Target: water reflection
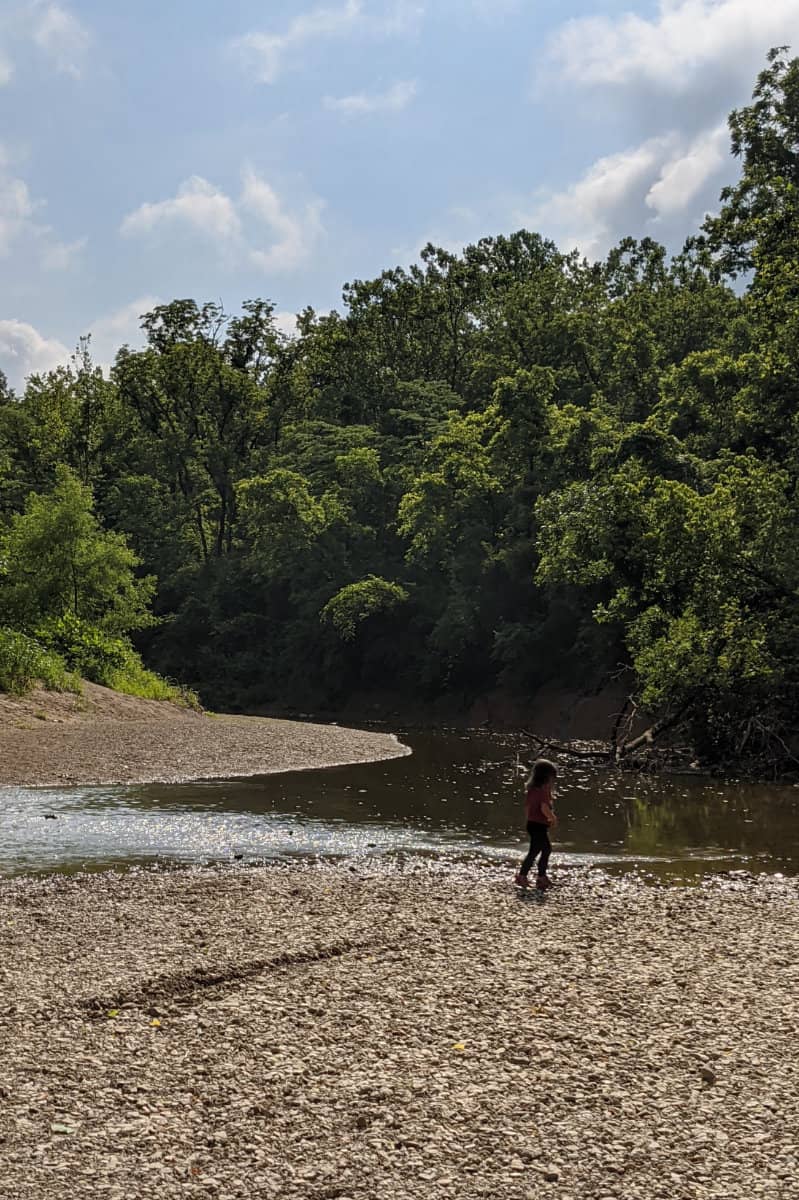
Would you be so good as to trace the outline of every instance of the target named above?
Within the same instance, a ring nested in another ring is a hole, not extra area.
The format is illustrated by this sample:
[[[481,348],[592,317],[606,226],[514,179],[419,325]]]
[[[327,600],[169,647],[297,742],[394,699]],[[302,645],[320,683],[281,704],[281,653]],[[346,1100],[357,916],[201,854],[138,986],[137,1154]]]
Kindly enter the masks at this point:
[[[66,869],[155,860],[200,861],[223,858],[268,859],[326,855],[363,856],[398,852],[458,855],[484,854],[503,861],[516,858],[522,845],[521,790],[524,766],[517,741],[477,734],[413,733],[401,737],[413,747],[413,756],[383,763],[246,780],[118,788],[0,789],[0,872]],[[799,790],[791,787],[726,783],[692,778],[647,779],[601,770],[571,767],[560,772],[558,808],[561,820],[556,853],[562,863],[602,863],[616,870],[639,868],[656,878],[683,878],[719,869],[799,871]]]

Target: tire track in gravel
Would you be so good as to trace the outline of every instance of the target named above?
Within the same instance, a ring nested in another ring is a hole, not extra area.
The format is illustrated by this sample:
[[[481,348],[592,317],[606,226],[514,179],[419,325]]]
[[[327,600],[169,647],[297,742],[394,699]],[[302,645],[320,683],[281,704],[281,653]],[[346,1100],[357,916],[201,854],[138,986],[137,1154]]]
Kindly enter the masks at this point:
[[[105,1020],[109,1010],[126,1007],[144,1008],[162,1005],[166,1003],[191,1005],[199,998],[205,999],[234,990],[260,976],[287,969],[316,965],[320,963],[362,953],[396,949],[396,945],[369,940],[362,942],[345,942],[298,952],[287,952],[266,958],[214,968],[202,967],[187,971],[163,975],[144,981],[140,986],[127,988],[109,995],[88,997],[78,1001],[76,1006],[88,1020]]]

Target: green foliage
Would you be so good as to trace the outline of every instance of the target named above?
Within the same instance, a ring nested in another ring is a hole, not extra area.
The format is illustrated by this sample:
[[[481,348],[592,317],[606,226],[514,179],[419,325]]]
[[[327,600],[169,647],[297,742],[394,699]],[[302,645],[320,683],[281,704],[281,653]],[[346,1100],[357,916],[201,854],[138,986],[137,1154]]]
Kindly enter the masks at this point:
[[[64,660],[59,656],[45,649],[34,639],[8,627],[0,627],[0,691],[20,695],[39,685],[51,690],[80,692],[80,679],[68,670]]]
[[[325,526],[328,516],[322,503],[313,496],[304,478],[296,472],[279,467],[264,475],[245,480],[236,489],[245,537],[251,547],[255,569],[272,575],[289,574],[298,553],[309,552]]]
[[[63,661],[80,677],[123,693],[148,699],[168,700],[187,706],[196,707],[198,702],[191,690],[173,685],[143,666],[140,658],[127,638],[112,636],[71,614],[43,621],[35,631],[36,643],[50,651],[57,661]]]
[[[625,238],[600,262],[588,262],[527,231],[481,240],[458,255],[427,245],[416,264],[345,285],[343,312],[300,313],[296,338],[279,334],[269,301],[253,300],[232,320],[216,305],[180,299],[144,315],[145,350],[120,349],[110,382],[95,370],[84,345],[71,368],[31,379],[19,400],[0,384],[0,621],[38,636],[91,678],[158,693],[127,639],[134,632],[147,664],[198,687],[214,707],[335,704],[375,687],[415,697],[457,692],[465,702],[500,685],[527,696],[546,683],[596,686],[622,671],[638,704],[663,721],[679,721],[707,759],[779,766],[799,750],[799,204],[799,61],[777,49],[757,81],[751,104],[732,113],[729,130],[742,171],[698,236],[673,260],[653,240]]]
[[[150,578],[137,578],[134,572],[139,560],[120,534],[103,530],[95,516],[90,488],[80,483],[70,469],[61,465],[56,472],[56,485],[48,495],[32,493],[26,500],[24,512],[14,515],[5,534],[0,537],[0,612],[7,622],[27,628],[51,616],[71,615],[91,622],[113,634],[141,628],[153,623],[148,607],[156,582]]]
[[[55,486],[49,495],[29,494],[23,512],[13,516],[1,540],[0,607],[5,620],[33,633],[33,638],[18,630],[4,629],[0,689],[17,692],[28,689],[37,679],[49,688],[76,688],[74,680],[82,677],[134,695],[185,702],[192,699],[145,669],[125,633],[154,624],[148,605],[155,580],[135,576],[138,560],[120,534],[103,530],[94,513],[91,490],[64,464],[55,468]]]
[[[114,673],[124,669],[134,652],[129,642],[122,638],[112,636],[69,613],[63,616],[50,618],[40,623],[35,630],[36,640],[63,658],[79,675],[93,682],[109,686]]]
[[[362,580],[344,587],[331,598],[321,611],[322,620],[329,622],[344,641],[353,641],[364,622],[380,614],[385,615],[393,612],[399,605],[409,601],[408,591],[399,584],[374,576],[369,576]]]
[[[105,685],[118,692],[140,698],[161,701],[167,701],[185,708],[200,709],[199,701],[195,692],[189,688],[171,683],[156,673],[144,667],[137,655],[131,654],[121,668],[109,671]]]
[[[778,47],[769,52],[767,67],[758,77],[750,105],[731,114],[729,119],[732,153],[743,161],[740,181],[722,192],[723,205],[719,214],[706,220],[701,246],[709,252],[718,269],[733,275],[749,271],[777,258],[796,259],[799,209],[799,60],[785,58],[786,47]]]

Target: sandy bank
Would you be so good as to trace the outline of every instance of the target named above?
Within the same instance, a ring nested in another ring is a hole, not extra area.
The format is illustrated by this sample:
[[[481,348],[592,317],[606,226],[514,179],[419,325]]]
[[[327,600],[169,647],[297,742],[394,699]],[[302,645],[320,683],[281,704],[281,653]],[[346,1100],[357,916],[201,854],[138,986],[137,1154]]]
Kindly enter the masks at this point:
[[[733,1200],[761,1195],[786,1200],[798,1195],[799,1067],[795,1053],[799,1003],[799,888],[779,881],[722,890],[657,890],[575,874],[545,899],[519,900],[499,877],[437,874],[419,867],[413,875],[365,876],[340,868],[210,870],[0,883],[0,1045],[4,1046],[0,1116],[4,1196],[11,1200],[86,1197],[279,1197],[283,1200],[387,1200],[528,1197],[564,1200]]]
[[[249,775],[387,759],[406,752],[392,735],[326,725],[318,725],[264,718],[213,716],[180,708],[171,704],[129,697],[86,683],[83,697],[41,692],[19,699],[0,695],[0,785],[114,784],[119,783],[173,782]]]

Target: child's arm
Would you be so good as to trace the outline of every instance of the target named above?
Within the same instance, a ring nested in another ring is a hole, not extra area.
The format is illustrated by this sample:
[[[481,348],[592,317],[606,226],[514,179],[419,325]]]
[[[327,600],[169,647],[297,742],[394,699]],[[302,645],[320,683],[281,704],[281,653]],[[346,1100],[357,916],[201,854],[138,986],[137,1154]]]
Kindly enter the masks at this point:
[[[557,818],[550,803],[546,802],[542,802],[541,806],[541,810],[546,822],[550,827],[554,827],[557,823]]]

